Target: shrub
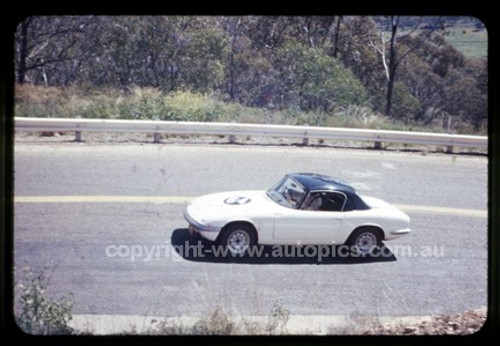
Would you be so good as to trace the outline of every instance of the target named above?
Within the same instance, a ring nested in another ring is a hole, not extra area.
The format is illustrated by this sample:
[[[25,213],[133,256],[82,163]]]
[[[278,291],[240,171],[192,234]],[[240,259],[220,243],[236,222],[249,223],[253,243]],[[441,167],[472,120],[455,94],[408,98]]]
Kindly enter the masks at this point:
[[[65,103],[65,96],[63,92],[60,88],[52,87],[43,87],[25,84],[27,85],[16,86],[15,91],[15,107],[14,111],[16,116],[45,117],[58,117],[63,116],[63,106]]]
[[[77,116],[99,119],[123,119],[220,122],[303,125],[360,128],[406,130],[417,129],[427,131],[443,131],[440,127],[435,129],[431,126],[423,127],[413,120],[410,114],[414,114],[419,106],[418,101],[404,88],[396,83],[394,98],[394,118],[388,119],[374,111],[368,106],[355,102],[356,98],[343,102],[338,102],[328,110],[317,110],[305,111],[298,107],[290,107],[279,110],[263,108],[246,107],[238,103],[224,102],[215,94],[202,94],[189,91],[177,91],[166,93],[157,88],[135,87],[124,90],[113,88],[85,89],[81,86],[71,86],[67,88],[46,87],[24,84],[15,86],[15,115],[22,117],[60,117],[71,118]],[[458,132],[472,133],[475,131],[464,121],[457,121],[454,129]],[[345,86],[346,91],[352,87]]]
[[[366,128],[373,129],[384,128],[386,124],[385,117],[372,111],[372,110],[366,107],[354,106],[348,106],[347,108],[341,109],[328,119],[326,125],[334,127],[361,128]]]
[[[358,79],[336,59],[330,56],[322,48],[311,48],[295,42],[288,42],[277,51],[276,63],[280,72],[280,83],[281,97],[284,101],[283,108],[296,107],[302,110],[331,112],[337,106],[347,106],[351,104],[367,104],[368,102],[366,90]]]
[[[73,304],[70,299],[70,295],[64,295],[58,299],[53,299],[48,296],[49,281],[45,274],[46,269],[34,275],[29,266],[22,269],[22,281],[16,284],[15,294],[16,298],[15,311],[16,322],[21,329],[27,333],[40,335],[52,335],[73,334],[73,329],[67,325],[72,318],[71,312]]]
[[[393,106],[391,112],[392,116],[398,119],[403,120],[407,123],[410,123],[415,114],[418,112],[420,105],[419,99],[414,96],[409,92],[404,84],[400,83],[395,83],[394,87],[393,98]]]
[[[166,96],[164,102],[164,111],[159,119],[164,120],[189,121],[200,121],[207,122],[216,120],[220,111],[224,107],[223,103],[208,95],[204,95],[187,91],[177,91]]]

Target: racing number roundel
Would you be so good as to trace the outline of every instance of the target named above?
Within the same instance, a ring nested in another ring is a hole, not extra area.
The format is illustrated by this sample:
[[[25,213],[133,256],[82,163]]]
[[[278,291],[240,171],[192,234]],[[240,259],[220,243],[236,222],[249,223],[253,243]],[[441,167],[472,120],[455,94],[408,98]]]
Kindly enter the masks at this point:
[[[246,197],[231,197],[224,200],[225,205],[226,204],[233,205],[241,205],[249,203],[251,200],[250,198]]]

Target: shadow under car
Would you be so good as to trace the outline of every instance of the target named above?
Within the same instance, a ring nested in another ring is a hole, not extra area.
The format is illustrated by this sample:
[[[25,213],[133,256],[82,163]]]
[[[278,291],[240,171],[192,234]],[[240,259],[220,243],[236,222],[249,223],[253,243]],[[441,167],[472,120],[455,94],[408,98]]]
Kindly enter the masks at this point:
[[[319,265],[334,264],[357,264],[375,262],[384,262],[395,261],[396,258],[389,248],[383,245],[375,249],[372,255],[364,255],[350,251],[346,245],[257,245],[252,247],[245,256],[235,255],[230,252],[227,248],[214,242],[209,241],[195,233],[192,237],[186,229],[177,229],[173,231],[171,238],[171,244],[176,252],[184,259],[189,261],[202,262],[258,264],[315,264]]]

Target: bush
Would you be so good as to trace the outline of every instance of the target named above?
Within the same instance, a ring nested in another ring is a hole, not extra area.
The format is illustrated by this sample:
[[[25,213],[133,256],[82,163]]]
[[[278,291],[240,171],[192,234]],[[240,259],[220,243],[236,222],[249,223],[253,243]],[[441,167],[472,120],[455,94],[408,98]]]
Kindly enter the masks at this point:
[[[208,122],[216,120],[220,112],[224,107],[223,103],[208,95],[204,95],[187,91],[178,91],[165,96],[164,111],[160,119],[163,120],[190,121],[197,121]]]
[[[331,112],[337,106],[347,106],[351,104],[368,105],[366,90],[358,79],[336,59],[328,55],[322,48],[310,48],[295,42],[289,42],[277,51],[276,65],[280,71],[280,84],[281,98],[285,101],[281,104],[284,108],[297,107],[302,110]]]
[[[393,104],[391,112],[392,116],[397,119],[404,120],[406,124],[410,123],[416,113],[419,111],[420,103],[419,99],[414,96],[409,92],[404,84],[400,83],[394,83],[393,99],[392,100]]]
[[[85,118],[106,119],[156,120],[249,123],[320,126],[402,130],[416,129],[428,131],[442,131],[442,128],[422,127],[410,117],[419,107],[418,101],[401,85],[395,85],[394,104],[394,118],[389,120],[369,107],[348,102],[337,105],[328,111],[322,110],[305,111],[298,107],[291,107],[280,110],[262,108],[246,107],[238,103],[224,102],[215,94],[202,94],[189,91],[178,91],[167,93],[155,88],[147,88],[135,87],[124,90],[119,90],[114,88],[86,89],[76,86],[65,88],[47,87],[25,84],[15,86],[15,115],[23,117],[60,117],[71,118],[79,115]],[[474,129],[465,126],[466,122],[458,123],[455,129],[459,132],[473,133]]]
[[[46,269],[35,275],[28,266],[22,269],[22,281],[16,284],[15,294],[16,298],[15,311],[16,322],[21,329],[27,333],[38,335],[56,335],[73,334],[73,329],[67,325],[72,318],[71,312],[73,304],[70,299],[70,295],[64,295],[56,300],[49,298],[48,293],[49,282],[45,274]]]
[[[46,87],[24,84],[15,86],[15,95],[14,99],[15,103],[14,113],[16,116],[27,117],[64,117],[68,116],[68,105],[79,103],[75,100],[71,100],[71,96],[75,94],[74,88],[63,89],[55,87]]]
[[[328,119],[326,125],[334,127],[359,128],[377,129],[381,129],[386,127],[386,121],[385,117],[379,114],[374,112],[370,109],[365,107],[355,106],[349,106],[348,108],[341,109]]]

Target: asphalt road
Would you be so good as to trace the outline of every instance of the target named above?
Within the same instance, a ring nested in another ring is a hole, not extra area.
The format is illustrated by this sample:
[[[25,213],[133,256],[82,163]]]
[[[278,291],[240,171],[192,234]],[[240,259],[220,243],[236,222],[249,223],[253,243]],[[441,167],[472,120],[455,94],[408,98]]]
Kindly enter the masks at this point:
[[[487,157],[323,148],[234,146],[226,145],[96,145],[74,144],[36,145],[20,144],[15,147],[14,259],[17,270],[27,265],[37,269],[48,264],[51,269],[51,291],[57,295],[72,291],[74,302],[73,312],[79,314],[138,314],[162,316],[201,315],[220,307],[233,314],[266,314],[279,303],[293,314],[312,315],[345,315],[360,314],[384,316],[420,315],[461,312],[487,305],[487,218],[480,214],[487,209]],[[293,171],[310,171],[334,175],[354,185],[360,193],[380,198],[394,204],[419,207],[408,213],[412,219],[412,234],[387,243],[394,250],[390,256],[372,260],[329,258],[319,261],[311,256],[312,250],[305,257],[236,261],[178,253],[181,245],[196,245],[198,240],[187,237],[182,212],[186,202],[181,198],[228,190],[267,189],[285,174]],[[54,196],[87,196],[58,202],[53,201]]]

